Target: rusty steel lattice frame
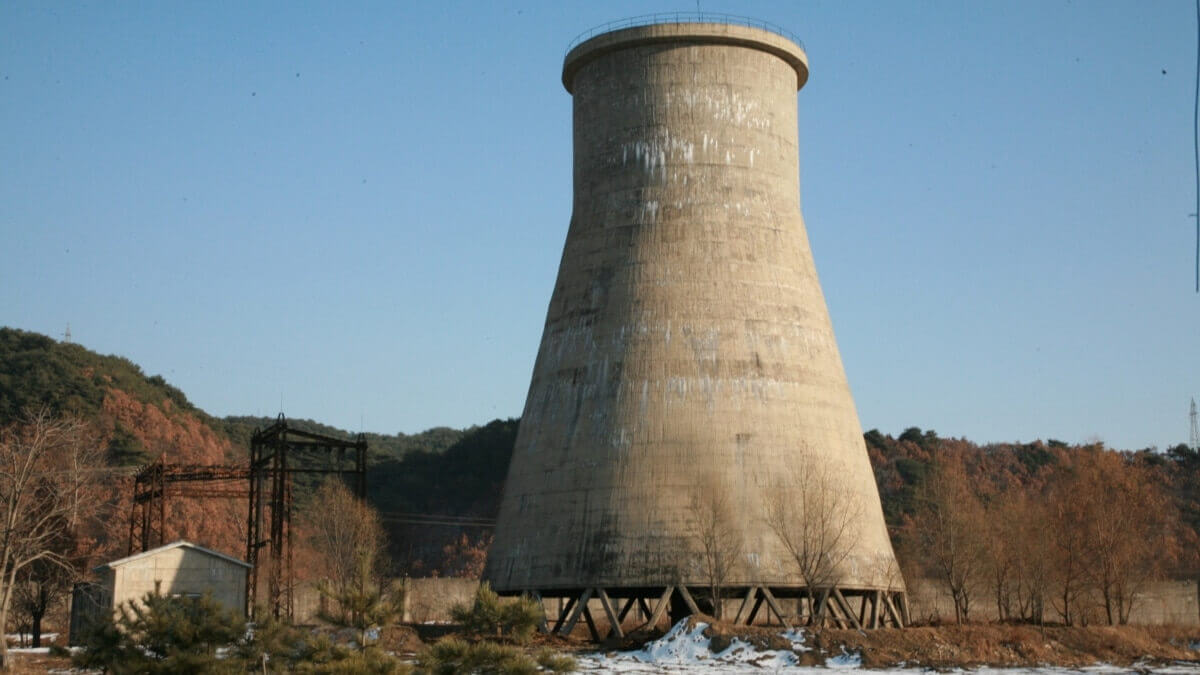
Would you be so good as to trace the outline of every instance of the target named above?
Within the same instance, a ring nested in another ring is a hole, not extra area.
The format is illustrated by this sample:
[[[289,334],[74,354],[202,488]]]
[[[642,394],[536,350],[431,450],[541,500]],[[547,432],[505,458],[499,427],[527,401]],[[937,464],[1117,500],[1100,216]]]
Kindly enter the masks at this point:
[[[132,555],[138,547],[143,551],[166,544],[166,505],[168,498],[201,498],[244,499],[248,497],[247,483],[251,472],[247,466],[225,465],[167,464],[163,454],[158,459],[142,468],[135,476],[129,526],[128,554]]]
[[[252,565],[247,584],[247,612],[253,612],[258,590],[259,572],[263,562],[262,551],[267,548],[269,557],[267,605],[274,617],[293,618],[293,577],[291,545],[292,478],[294,474],[335,474],[349,478],[350,488],[360,499],[366,499],[366,474],[367,444],[363,434],[349,440],[289,428],[282,413],[275,423],[265,429],[255,431],[251,440],[250,457],[248,465],[168,464],[164,454],[139,470],[134,478],[129,523],[128,554],[132,554],[166,544],[167,502],[170,498],[209,499],[246,499],[248,503],[246,527],[246,562]]]
[[[247,607],[252,611],[258,597],[259,576],[264,548],[269,556],[267,607],[274,617],[291,619],[293,615],[293,585],[291,516],[293,505],[292,477],[296,474],[334,474],[349,478],[351,490],[361,499],[366,499],[367,442],[361,433],[352,441],[290,428],[282,413],[275,423],[265,429],[256,430],[251,440],[249,472],[249,501],[246,561],[252,565],[247,587]]]

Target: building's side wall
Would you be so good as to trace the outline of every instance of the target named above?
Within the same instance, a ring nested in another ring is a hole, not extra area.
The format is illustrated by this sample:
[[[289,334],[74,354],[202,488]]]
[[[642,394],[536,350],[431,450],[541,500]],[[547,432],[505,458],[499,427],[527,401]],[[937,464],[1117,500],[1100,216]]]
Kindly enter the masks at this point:
[[[107,598],[111,604],[111,608],[115,609],[120,602],[115,599],[120,597],[121,590],[119,585],[121,580],[117,570],[113,568],[102,569],[99,575],[100,577],[99,583],[107,590]]]
[[[122,603],[139,600],[149,593],[158,592],[164,595],[201,595],[210,591],[213,599],[225,607],[244,614],[245,608],[246,568],[226,560],[193,549],[175,548],[125,563],[116,568],[112,594],[114,607]]]
[[[72,589],[68,635],[68,645],[73,646],[80,646],[84,638],[99,621],[112,611],[111,588],[111,574],[102,576],[102,580],[97,583],[84,582],[75,584]],[[103,576],[107,576],[107,584]]]

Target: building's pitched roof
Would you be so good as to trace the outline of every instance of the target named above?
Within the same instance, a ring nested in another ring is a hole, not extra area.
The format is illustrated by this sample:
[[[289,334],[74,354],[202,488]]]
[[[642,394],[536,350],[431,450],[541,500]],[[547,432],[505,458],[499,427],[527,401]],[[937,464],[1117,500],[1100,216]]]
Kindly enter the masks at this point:
[[[176,548],[184,547],[248,568],[253,568],[250,564],[238,559],[184,540],[177,541],[152,549],[94,567],[94,571],[99,571],[106,568],[114,568],[130,562],[148,557]]]

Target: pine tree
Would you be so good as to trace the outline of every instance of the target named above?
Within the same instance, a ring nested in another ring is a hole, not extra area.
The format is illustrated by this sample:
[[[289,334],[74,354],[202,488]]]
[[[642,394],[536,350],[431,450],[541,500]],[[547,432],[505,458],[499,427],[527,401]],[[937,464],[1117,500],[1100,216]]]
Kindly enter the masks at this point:
[[[218,649],[236,644],[246,639],[247,628],[245,619],[236,613],[225,609],[208,595],[200,597],[168,597],[152,593],[142,599],[122,606],[116,619],[103,620],[85,639],[84,648],[74,658],[75,665],[117,675],[137,673],[157,674],[220,673],[244,672],[243,664],[236,658],[217,658]]]
[[[353,651],[334,643],[329,639],[267,617],[250,631],[244,618],[224,609],[208,596],[197,598],[165,597],[151,593],[140,602],[123,606],[116,617],[102,621],[85,637],[84,648],[73,656],[74,665],[115,675],[210,674],[258,672],[267,673],[327,673],[385,675],[405,670],[398,661],[377,649]]]
[[[376,580],[373,573],[376,566],[373,551],[366,549],[358,552],[356,569],[349,583],[339,590],[326,582],[318,584],[318,591],[325,597],[335,602],[339,608],[338,612],[322,611],[320,617],[331,624],[357,630],[359,649],[365,649],[371,640],[372,633],[396,620],[402,612],[402,595],[400,591]]]
[[[482,582],[477,590],[474,602],[470,605],[456,605],[451,610],[452,618],[462,625],[463,630],[483,637],[498,638],[507,638],[523,644],[529,641],[540,622],[544,619],[544,610],[539,602],[527,596],[523,596],[507,603],[501,601],[498,595],[487,582]]]

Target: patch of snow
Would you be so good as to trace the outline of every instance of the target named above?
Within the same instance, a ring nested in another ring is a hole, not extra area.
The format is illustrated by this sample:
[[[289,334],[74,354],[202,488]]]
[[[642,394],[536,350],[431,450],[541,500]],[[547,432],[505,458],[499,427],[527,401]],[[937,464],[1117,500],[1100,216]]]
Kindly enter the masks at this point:
[[[1138,662],[1128,666],[1118,666],[1110,664],[1100,664],[1079,669],[1059,668],[1047,668],[1031,672],[1051,672],[1057,674],[1080,673],[1111,675],[1133,673],[1142,673],[1158,675],[1191,674],[1200,673],[1200,665],[1188,663],[1178,663],[1174,665],[1154,666],[1144,662]]]
[[[49,654],[50,647],[40,647],[36,648],[28,647],[12,647],[8,648],[8,653],[35,654]]]
[[[652,673],[713,673],[746,675],[779,672],[800,675],[830,675],[838,670],[832,667],[788,665],[779,665],[769,661],[753,662],[731,662],[712,659],[696,663],[680,664],[658,664],[633,661],[619,654],[597,654],[577,658],[580,672],[595,672],[629,674]],[[1177,665],[1135,670],[1109,665],[1095,666],[1079,669],[1050,667],[1028,668],[999,668],[957,669],[948,672],[964,675],[1121,675],[1134,672],[1156,675],[1195,675],[1200,672],[1200,667],[1190,664]],[[873,675],[927,675],[931,671],[918,667],[899,667],[888,669],[846,669]]]
[[[860,653],[856,652],[848,652],[843,648],[843,653],[826,659],[826,666],[832,669],[856,669],[862,667],[862,658]]]
[[[790,642],[794,651],[801,652],[811,651],[811,648],[806,646],[805,640],[806,638],[803,629],[791,629],[781,633],[781,636]]]
[[[663,638],[647,643],[641,650],[624,653],[597,654],[580,658],[581,669],[625,673],[654,672],[675,672],[699,670],[717,672],[770,672],[797,667],[798,660],[794,652],[787,650],[761,650],[736,637],[726,649],[714,654],[711,649],[711,640],[703,634],[708,624],[698,622],[689,629],[687,619],[675,624]],[[799,631],[789,631],[788,638],[793,644],[802,646],[803,634]]]
[[[727,648],[718,653],[712,653],[710,639],[704,636],[707,623],[697,623],[689,629],[686,619],[671,628],[666,635],[636,651],[583,654],[577,656],[580,672],[629,673],[745,673],[783,672],[810,675],[827,675],[839,671],[864,671],[861,653],[846,651],[827,659],[825,666],[800,666],[796,653],[813,650],[806,643],[805,631],[797,629],[781,632],[781,636],[790,642],[792,650],[761,650],[736,637]],[[1079,669],[1050,667],[1028,668],[997,668],[957,669],[950,671],[962,675],[1113,675],[1129,673],[1130,669],[1105,663]],[[1150,667],[1138,663],[1135,672],[1159,675],[1200,675],[1200,664],[1180,663],[1169,666]],[[923,675],[929,671],[919,667],[901,667],[870,671],[870,675]],[[1193,644],[1191,648],[1200,650],[1200,644]]]
[[[712,656],[709,646],[710,640],[702,634],[709,624],[701,622],[696,623],[694,628],[689,632],[686,619],[680,621],[663,637],[646,644],[641,650],[627,654],[628,658],[647,663],[695,664],[708,659]]]
[[[713,656],[713,660],[728,663],[741,663],[753,665],[758,668],[778,669],[797,666],[797,660],[796,655],[789,651],[774,650],[760,651],[751,644],[735,638],[727,649]]]

